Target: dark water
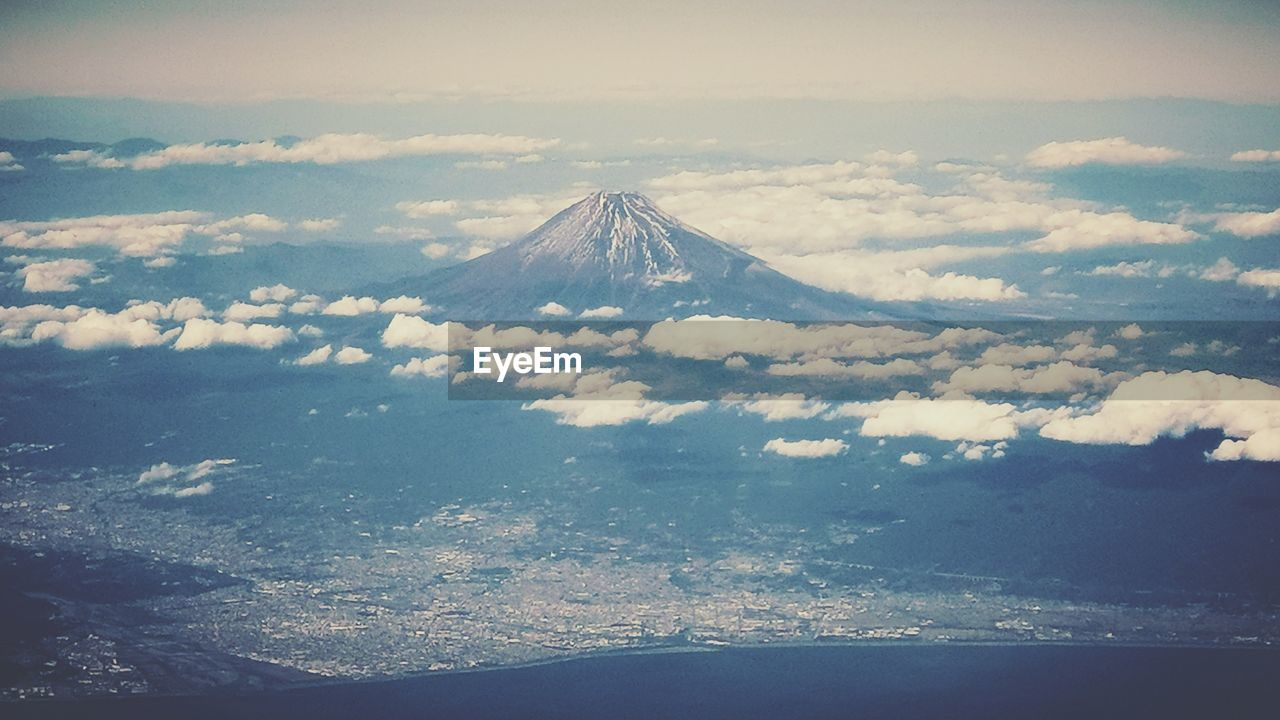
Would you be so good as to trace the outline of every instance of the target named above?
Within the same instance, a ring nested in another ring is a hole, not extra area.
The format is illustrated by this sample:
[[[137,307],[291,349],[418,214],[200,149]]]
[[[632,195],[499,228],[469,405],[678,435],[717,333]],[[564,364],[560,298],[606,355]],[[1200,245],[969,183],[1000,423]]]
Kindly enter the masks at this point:
[[[330,686],[239,697],[119,699],[81,703],[49,703],[0,707],[4,717],[311,718],[345,717],[364,718],[720,718],[740,720],[787,718],[1046,718],[1273,718],[1280,717],[1280,651],[1260,650],[1174,649],[1023,646],[895,646],[795,647],[726,650],[713,652],[605,656],[517,669]]]

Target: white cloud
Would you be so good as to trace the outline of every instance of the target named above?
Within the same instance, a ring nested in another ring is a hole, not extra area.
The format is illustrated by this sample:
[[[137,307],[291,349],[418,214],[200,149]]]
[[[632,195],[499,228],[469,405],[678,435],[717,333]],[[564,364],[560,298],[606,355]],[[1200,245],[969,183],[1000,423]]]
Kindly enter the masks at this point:
[[[789,441],[782,438],[776,438],[767,442],[763,447],[763,451],[773,453],[784,457],[797,458],[817,458],[832,457],[842,454],[847,450],[848,446],[843,440],[829,438],[818,440],[803,440]]]
[[[1055,363],[1029,368],[1016,368],[1006,365],[985,365],[978,367],[962,367],[955,370],[947,381],[936,382],[933,387],[936,392],[943,393],[954,391],[968,393],[1011,392],[1031,394],[1050,394],[1073,393],[1086,389],[1104,386],[1108,381],[1106,376],[1096,368],[1083,367],[1064,360]]]
[[[1226,257],[1222,257],[1213,265],[1205,268],[1199,273],[1198,277],[1204,280],[1218,282],[1230,281],[1239,275],[1239,268]]]
[[[395,204],[395,208],[409,218],[419,219],[438,216],[457,215],[461,210],[461,203],[455,200],[428,200],[426,201],[406,201]]]
[[[375,298],[366,296],[358,298],[348,295],[338,300],[328,304],[321,313],[325,315],[348,317],[377,312],[380,304]]]
[[[847,403],[838,406],[827,416],[832,419],[851,417],[864,418],[859,434],[870,437],[892,437],[925,436],[942,440],[984,442],[1007,440],[1017,437],[1020,428],[1036,423],[1041,417],[1040,412],[1020,411],[1010,403],[992,403],[971,399],[922,399],[903,394],[893,400]]]
[[[568,308],[553,301],[551,301],[535,309],[535,311],[542,315],[556,317],[560,317],[569,315],[573,312]]]
[[[1198,429],[1220,429],[1227,438],[1208,457],[1217,460],[1253,459],[1280,460],[1280,389],[1258,380],[1204,371],[1184,371],[1178,373],[1148,372],[1120,384],[1093,413],[1071,417],[1059,417],[1044,425],[1039,433],[1044,437],[1073,443],[1147,445],[1162,436],[1179,437]]]
[[[1241,285],[1266,289],[1269,297],[1275,297],[1280,291],[1280,269],[1270,269],[1257,268],[1241,273],[1237,278],[1237,282]]]
[[[287,146],[272,140],[234,144],[213,144],[207,143],[177,144],[130,158],[110,158],[100,153],[69,153],[62,156],[60,162],[96,166],[128,167],[137,170],[147,170],[179,165],[244,165],[256,163],[304,163],[329,164],[372,161],[396,157],[439,155],[523,155],[553,148],[559,144],[559,140],[506,135],[480,134],[439,135],[427,134],[396,140],[390,140],[363,133],[342,134],[332,133],[302,140]]]
[[[97,269],[94,263],[80,259],[66,258],[41,262],[29,262],[16,271],[16,275],[23,279],[23,291],[28,292],[63,292],[75,290],[80,287],[76,281],[92,274]]]
[[[1026,160],[1033,167],[1054,169],[1091,164],[1126,165],[1149,165],[1166,163],[1185,157],[1187,153],[1166,147],[1139,145],[1123,137],[1111,137],[1096,140],[1084,141],[1050,142],[1035,149],[1027,155]]]
[[[579,314],[579,318],[584,319],[604,319],[618,317],[624,313],[623,308],[612,306],[603,306],[595,308],[588,309]]]
[[[756,394],[751,400],[732,401],[730,406],[735,406],[746,412],[762,416],[766,422],[813,418],[825,412],[830,408],[830,404],[816,398],[808,399],[801,393],[787,393],[773,397],[766,394]]]
[[[1116,332],[1116,336],[1122,339],[1129,340],[1135,340],[1141,338],[1146,334],[1142,327],[1136,323],[1132,323],[1119,328]]]
[[[913,451],[903,454],[899,459],[900,463],[915,467],[923,466],[929,463],[931,459],[929,455],[922,453]]]
[[[1222,213],[1213,216],[1215,220],[1214,229],[1220,232],[1226,232],[1244,238],[1252,238],[1280,234],[1280,209],[1269,212],[1256,212]]]
[[[231,321],[219,323],[213,320],[196,318],[187,320],[174,346],[176,350],[200,349],[220,344],[249,346],[261,349],[270,349],[294,340],[294,333],[287,327],[255,323],[248,325],[239,322]]]
[[[793,377],[823,377],[832,378],[843,377],[870,380],[879,380],[907,375],[921,375],[926,373],[925,368],[915,361],[904,358],[898,358],[882,363],[863,361],[844,363],[828,358],[818,358],[790,363],[769,365],[767,372],[771,375]]]
[[[151,257],[169,252],[179,245],[193,229],[195,224],[207,219],[207,214],[193,211],[171,211],[159,213],[122,215],[104,215],[48,221],[0,221],[0,235],[5,246],[30,249],[69,249],[97,245],[113,247],[124,256]]]
[[[984,365],[993,364],[1015,366],[1021,366],[1049,361],[1057,358],[1057,352],[1053,347],[1041,345],[1024,346],[1008,343],[998,345],[987,348],[978,359],[978,363]]]
[[[1078,212],[1065,213],[1051,222],[1061,224],[1041,238],[1026,244],[1027,249],[1038,252],[1062,252],[1116,245],[1163,244],[1184,244],[1199,238],[1198,234],[1178,224],[1140,220],[1125,212],[1114,212],[1103,214]]]
[[[7,151],[0,151],[0,172],[14,172],[23,170],[25,167],[18,163],[12,153]]]
[[[235,459],[221,458],[219,459],[208,459],[195,464],[183,466],[175,466],[167,462],[161,462],[140,473],[136,485],[149,487],[153,495],[167,495],[178,498],[208,495],[214,490],[213,482],[203,479],[224,467],[235,463]],[[179,484],[159,484],[176,479]],[[201,481],[194,485],[180,486]]]
[[[1130,262],[1124,261],[1108,266],[1097,266],[1086,274],[1093,276],[1112,276],[1126,278],[1151,277],[1155,269],[1155,261],[1151,260]]]
[[[397,313],[409,314],[412,315],[430,311],[432,307],[424,303],[421,298],[402,295],[397,297],[385,300],[379,304],[378,308],[379,312],[388,314]]]
[[[394,365],[389,374],[396,377],[413,377],[418,376],[432,378],[444,377],[447,373],[449,368],[449,355],[441,354],[425,358],[411,358],[407,363]]]
[[[167,341],[174,331],[162,333],[156,324],[145,318],[135,317],[128,309],[114,314],[91,307],[77,317],[68,320],[52,319],[39,322],[31,332],[30,339],[35,342],[52,341],[68,349],[85,350],[114,346],[141,347],[158,345]]]
[[[382,343],[387,348],[405,347],[423,349],[439,352],[448,352],[448,323],[433,324],[416,316],[397,313],[391,320],[382,335]]]
[[[343,365],[360,364],[369,361],[372,357],[371,353],[366,351],[361,348],[352,346],[345,346],[333,355],[336,364]]]
[[[222,313],[223,319],[241,322],[262,318],[272,318],[279,317],[285,308],[281,303],[271,303],[263,305],[256,305],[237,301],[228,306]]]
[[[252,289],[249,295],[251,301],[256,303],[273,302],[279,303],[288,301],[297,294],[296,290],[282,284],[278,284],[271,286],[262,286]]]
[[[436,242],[425,244],[421,249],[422,254],[432,259],[442,259],[451,255],[454,251],[452,247],[444,243]]]
[[[1006,283],[1001,278],[984,278],[952,272],[935,275],[920,267],[903,267],[901,253],[870,253],[854,251],[804,255],[761,255],[772,267],[798,280],[821,288],[884,301],[954,300],[1005,301],[1026,297],[1016,285]],[[985,254],[992,256],[1003,254],[1005,249],[997,249]]]
[[[1280,162],[1280,150],[1271,151],[1259,149],[1254,150],[1238,151],[1230,156],[1231,161],[1238,162]]]
[[[320,233],[333,231],[340,227],[342,221],[338,218],[313,218],[300,221],[297,225],[299,229],[308,232]]]
[[[323,364],[327,362],[332,352],[332,346],[327,344],[313,350],[295,361],[295,364],[301,366],[309,366]]]

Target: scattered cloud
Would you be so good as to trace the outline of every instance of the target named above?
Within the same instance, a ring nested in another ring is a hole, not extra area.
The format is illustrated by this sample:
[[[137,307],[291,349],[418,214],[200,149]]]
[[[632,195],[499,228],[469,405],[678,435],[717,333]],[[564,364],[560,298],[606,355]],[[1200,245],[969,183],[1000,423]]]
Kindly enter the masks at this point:
[[[1230,155],[1230,160],[1236,162],[1249,162],[1253,163],[1270,162],[1280,162],[1280,150],[1273,150],[1271,151],[1259,149],[1253,150],[1239,151]]]
[[[372,354],[358,347],[350,346],[345,346],[334,354],[333,358],[335,363],[342,365],[362,364],[372,359]]]
[[[177,144],[129,158],[115,158],[96,151],[74,151],[53,157],[56,162],[104,168],[158,169],[176,165],[227,165],[240,166],[258,163],[312,163],[324,165],[353,162],[366,162],[398,157],[441,155],[523,155],[551,149],[559,145],[559,140],[496,134],[420,135],[403,139],[386,139],[366,133],[329,133],[287,144],[273,140],[239,143],[203,143]]]
[[[207,348],[216,345],[236,345],[252,347],[260,349],[272,349],[295,339],[294,334],[288,327],[263,324],[246,324],[234,321],[220,322],[208,319],[196,318],[186,321],[173,347],[176,351]]]
[[[28,262],[16,271],[16,276],[23,279],[23,291],[28,292],[64,292],[76,290],[80,287],[77,281],[96,272],[96,265],[88,260],[65,258],[40,262]]]
[[[449,355],[442,354],[424,358],[413,357],[405,363],[394,365],[389,374],[395,377],[421,377],[436,378],[443,377],[448,373],[449,365]]]
[[[785,457],[794,458],[821,458],[838,456],[847,450],[848,444],[842,440],[829,438],[818,440],[801,440],[789,441],[782,438],[776,438],[767,442],[763,447],[763,451]]]
[[[915,467],[923,466],[929,463],[932,458],[927,454],[913,451],[903,454],[899,459],[900,463]]]
[[[1150,165],[1166,163],[1186,157],[1186,153],[1166,147],[1135,144],[1124,137],[1111,137],[1096,140],[1082,141],[1050,142],[1031,151],[1026,158],[1028,164],[1038,168],[1057,169],[1092,164],[1121,165]]]

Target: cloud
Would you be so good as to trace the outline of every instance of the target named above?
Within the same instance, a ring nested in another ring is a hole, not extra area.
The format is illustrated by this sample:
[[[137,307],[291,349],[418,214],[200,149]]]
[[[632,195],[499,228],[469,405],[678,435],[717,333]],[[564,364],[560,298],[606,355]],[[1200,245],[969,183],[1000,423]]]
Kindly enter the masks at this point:
[[[803,440],[789,441],[782,438],[776,438],[767,442],[763,447],[763,451],[791,458],[817,458],[832,457],[842,454],[847,450],[848,446],[843,440],[829,438],[818,440]]]
[[[935,275],[920,267],[902,267],[904,259],[897,253],[873,253],[846,251],[835,253],[818,253],[800,256],[782,255],[761,255],[772,267],[802,282],[826,289],[882,301],[957,300],[1006,301],[1027,296],[1014,284],[1007,284],[1001,278],[984,278],[952,272]],[[1003,255],[1005,249],[994,249],[989,252],[974,249],[972,257]]]
[[[412,315],[430,311],[433,308],[423,302],[421,298],[402,295],[397,297],[385,300],[379,304],[378,308],[379,312],[390,314],[395,313],[400,313]]]
[[[1178,224],[1140,220],[1125,212],[1113,212],[1105,214],[1076,212],[1068,213],[1049,222],[1062,224],[1040,239],[1027,243],[1025,248],[1037,252],[1062,252],[1116,245],[1183,244],[1200,238],[1198,234]]]
[[[66,258],[56,260],[27,263],[16,271],[16,276],[23,279],[23,291],[28,292],[63,292],[77,290],[79,286],[77,280],[91,275],[96,269],[95,264],[86,260]]]
[[[962,367],[955,370],[947,381],[934,383],[933,389],[942,394],[953,390],[968,393],[1009,392],[1031,394],[1047,394],[1074,393],[1084,389],[1104,386],[1109,380],[1096,368],[1082,367],[1064,359],[1051,364],[1029,368],[1015,368],[1008,365],[985,365],[978,367]]]
[[[298,291],[282,284],[277,284],[272,286],[262,286],[252,289],[249,295],[251,301],[256,303],[273,302],[285,302],[293,298]]]
[[[1244,238],[1253,238],[1280,234],[1280,209],[1269,212],[1257,212],[1223,213],[1214,215],[1215,220],[1214,229],[1220,232],[1226,232]]]
[[[1197,275],[1200,279],[1209,281],[1220,282],[1232,280],[1238,276],[1239,272],[1239,268],[1226,257],[1222,257],[1213,265],[1205,268]]]
[[[1092,164],[1123,165],[1150,165],[1167,163],[1185,157],[1187,153],[1166,147],[1139,145],[1123,137],[1111,137],[1095,140],[1085,141],[1051,142],[1036,148],[1026,156],[1027,163],[1033,167],[1055,169]]]
[[[204,479],[224,467],[236,463],[235,459],[221,458],[219,459],[207,459],[195,464],[183,466],[175,466],[167,462],[161,462],[140,473],[135,485],[148,487],[153,495],[166,495],[179,498],[208,495],[214,490],[213,482]],[[177,484],[162,484],[172,480],[179,480]],[[199,481],[196,485],[180,486]]]
[[[1072,443],[1148,445],[1160,437],[1182,437],[1194,430],[1219,429],[1227,438],[1208,456],[1216,461],[1241,459],[1280,460],[1280,389],[1258,380],[1205,371],[1155,372],[1146,373],[1120,384],[1094,412],[1072,417],[1059,417],[1045,424],[1039,432],[1043,437]]]
[[[159,345],[167,341],[175,331],[161,332],[155,323],[147,319],[134,316],[128,309],[115,313],[108,313],[95,308],[90,308],[71,320],[52,319],[40,322],[32,329],[30,339],[35,342],[51,341],[71,350],[88,350],[106,347],[142,347]]]
[[[1280,150],[1269,151],[1260,149],[1239,151],[1230,155],[1230,160],[1236,162],[1280,162]]]
[[[322,364],[327,362],[332,352],[332,346],[327,344],[313,350],[295,361],[295,364],[299,366],[310,366]]]
[[[1008,440],[1017,437],[1021,428],[1042,421],[1041,413],[1030,411],[1020,411],[1011,403],[992,403],[971,399],[924,399],[902,395],[896,399],[882,401],[846,403],[839,405],[827,416],[831,419],[854,417],[864,418],[859,434],[871,437],[893,437],[924,436],[951,441],[986,442]]]
[[[435,324],[428,322],[417,316],[397,313],[388,324],[382,335],[382,344],[388,348],[407,347],[442,352],[448,352],[448,327],[446,323]]]
[[[1135,340],[1141,338],[1146,334],[1142,327],[1136,323],[1132,323],[1119,328],[1115,333],[1117,337],[1127,340]]]
[[[579,319],[604,319],[618,317],[624,313],[623,308],[614,306],[602,306],[596,308],[588,309],[579,314]]]
[[[931,459],[930,455],[914,451],[903,454],[899,459],[900,463],[915,467],[923,466],[929,463]]]
[[[25,167],[17,162],[13,154],[7,151],[0,151],[0,172],[11,172],[22,171]]]
[[[334,354],[334,360],[337,364],[342,365],[361,364],[368,361],[373,357],[370,353],[358,347],[349,346],[345,346]]]
[[[338,218],[314,218],[301,220],[296,226],[302,230],[308,232],[320,233],[333,231],[340,227],[342,221]]]
[[[767,372],[771,375],[789,377],[841,377],[874,380],[910,375],[925,375],[926,369],[915,361],[903,358],[897,358],[884,363],[861,361],[842,363],[829,358],[818,358],[799,362],[769,365]]]
[[[449,368],[449,355],[442,354],[426,358],[412,358],[404,364],[397,364],[391,369],[390,374],[395,377],[413,377],[418,376],[432,378],[438,378],[446,375]]]
[[[261,318],[272,318],[279,317],[284,309],[284,305],[279,303],[273,303],[262,305],[256,305],[237,301],[228,306],[222,313],[223,319],[241,322]]]
[[[49,221],[12,221],[0,222],[0,235],[5,246],[29,249],[70,249],[96,245],[111,246],[124,256],[150,257],[170,252],[184,240],[196,224],[206,219],[208,214],[192,211],[171,211],[159,213],[124,215],[104,215]]]
[[[340,134],[330,133],[288,144],[281,144],[274,140],[240,143],[205,143],[177,144],[130,158],[113,158],[97,152],[76,151],[59,156],[54,160],[68,164],[82,164],[97,167],[126,167],[136,170],[152,170],[177,165],[229,165],[240,166],[257,163],[312,163],[324,165],[353,162],[366,162],[398,157],[438,155],[522,155],[555,148],[560,140],[493,134],[421,135],[394,141],[363,133]]]
[[[336,301],[330,303],[323,309],[322,314],[327,315],[348,317],[377,312],[379,308],[379,303],[375,298],[366,296],[358,298],[351,295],[347,295]]]
[[[430,200],[426,201],[406,201],[397,203],[394,208],[410,218],[417,219],[458,214],[462,208],[461,203],[455,200]]]
[[[765,394],[756,394],[751,400],[729,401],[730,406],[736,406],[745,412],[762,416],[766,422],[814,418],[830,409],[830,404],[816,398],[808,399],[801,393],[786,393],[778,396],[772,396]]]
[[[642,343],[655,351],[681,357],[706,360],[724,360],[734,355],[759,355],[777,360],[831,358],[882,358],[904,355],[937,353],[946,349],[988,343],[1001,336],[991,331],[980,328],[946,328],[932,333],[886,325],[835,324],[801,325],[772,320],[746,320],[728,317],[693,316],[682,320],[669,320],[650,325]]]
[[[293,331],[286,327],[256,323],[248,325],[240,322],[231,321],[219,323],[213,320],[196,318],[187,320],[174,346],[175,350],[201,349],[221,344],[247,346],[262,349],[272,349],[295,339]]]
[[[556,317],[568,316],[573,312],[568,308],[553,301],[551,301],[535,309],[535,311],[542,315]]]
[[[1132,262],[1124,261],[1108,266],[1098,266],[1085,274],[1093,276],[1111,276],[1125,278],[1151,277],[1155,269],[1155,261],[1150,260]]]
[[[1241,285],[1266,289],[1269,297],[1275,297],[1280,291],[1280,269],[1268,269],[1256,268],[1239,274],[1236,281]]]
[[[421,249],[422,254],[432,259],[442,259],[451,255],[454,253],[454,248],[444,243],[436,242],[425,244]]]
[[[699,401],[675,404],[639,399],[617,399],[577,398],[558,396],[552,399],[536,400],[521,406],[526,410],[539,410],[551,412],[557,415],[557,424],[579,427],[615,426],[635,422],[644,422],[650,425],[667,424],[684,415],[704,411],[709,403]]]

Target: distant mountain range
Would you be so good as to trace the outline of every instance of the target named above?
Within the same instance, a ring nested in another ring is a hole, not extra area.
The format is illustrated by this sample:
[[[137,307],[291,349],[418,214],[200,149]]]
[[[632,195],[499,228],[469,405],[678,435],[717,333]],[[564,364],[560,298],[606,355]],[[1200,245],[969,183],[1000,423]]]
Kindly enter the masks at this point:
[[[419,295],[457,320],[513,320],[533,318],[573,317],[594,308],[620,308],[625,319],[657,319],[703,314],[790,319],[864,319],[890,316],[877,305],[812,287],[777,272],[762,261],[685,224],[661,210],[645,196],[632,192],[597,192],[567,208],[518,241],[470,261],[386,286],[390,292]]]

